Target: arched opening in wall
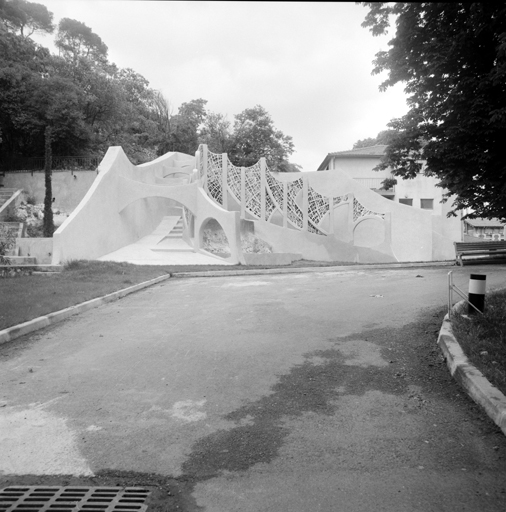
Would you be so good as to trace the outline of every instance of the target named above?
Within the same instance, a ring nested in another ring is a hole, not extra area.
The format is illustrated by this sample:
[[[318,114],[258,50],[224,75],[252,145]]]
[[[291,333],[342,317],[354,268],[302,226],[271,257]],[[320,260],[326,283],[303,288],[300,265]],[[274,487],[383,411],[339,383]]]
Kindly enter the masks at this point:
[[[385,241],[385,225],[384,221],[378,218],[373,218],[369,217],[362,220],[357,223],[354,229],[354,245],[362,247],[367,247],[369,248],[376,247]]]
[[[229,242],[225,233],[221,225],[216,219],[210,218],[201,227],[201,248],[219,257],[226,258],[231,257],[231,252]]]
[[[191,181],[191,174],[178,170],[173,170],[162,170],[155,180],[155,184],[173,185],[171,186],[186,184]]]

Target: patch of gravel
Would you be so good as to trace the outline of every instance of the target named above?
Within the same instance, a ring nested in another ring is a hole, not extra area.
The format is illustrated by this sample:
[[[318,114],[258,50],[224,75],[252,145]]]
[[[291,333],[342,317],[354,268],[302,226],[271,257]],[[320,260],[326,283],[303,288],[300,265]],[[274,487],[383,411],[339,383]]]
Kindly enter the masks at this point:
[[[228,240],[223,230],[219,230],[205,229],[203,233],[203,247],[205,250],[214,254],[226,255],[230,255],[230,249]],[[257,237],[252,233],[241,233],[241,245],[242,251],[246,253],[265,254],[272,253],[273,251],[271,246],[261,239]]]

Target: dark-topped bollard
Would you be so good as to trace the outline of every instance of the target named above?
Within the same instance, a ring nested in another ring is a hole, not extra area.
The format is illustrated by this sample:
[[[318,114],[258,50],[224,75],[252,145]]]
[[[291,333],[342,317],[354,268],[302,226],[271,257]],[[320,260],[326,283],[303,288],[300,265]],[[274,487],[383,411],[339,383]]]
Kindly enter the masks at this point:
[[[476,309],[483,313],[485,308],[486,277],[486,275],[480,274],[471,274],[470,276],[468,300],[470,304],[468,306],[468,314],[471,315],[476,313]]]

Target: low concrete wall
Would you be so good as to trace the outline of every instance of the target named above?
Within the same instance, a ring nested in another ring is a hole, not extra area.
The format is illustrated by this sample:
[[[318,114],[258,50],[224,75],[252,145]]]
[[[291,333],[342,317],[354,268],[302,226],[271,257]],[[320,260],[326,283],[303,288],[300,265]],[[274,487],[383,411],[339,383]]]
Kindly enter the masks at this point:
[[[244,253],[244,258],[247,265],[287,265],[295,261],[302,260],[302,254],[286,253]]]
[[[52,260],[53,246],[53,238],[16,238],[16,244],[18,251],[18,256],[35,257],[37,264],[50,264]]]
[[[58,208],[70,214],[77,206],[90,188],[97,176],[97,172],[93,171],[54,171],[52,174],[52,189],[55,200],[54,207]],[[43,203],[45,194],[45,177],[43,172],[26,172],[6,173],[4,179],[4,186],[7,188],[16,188],[24,190],[28,196],[33,196],[37,203]]]

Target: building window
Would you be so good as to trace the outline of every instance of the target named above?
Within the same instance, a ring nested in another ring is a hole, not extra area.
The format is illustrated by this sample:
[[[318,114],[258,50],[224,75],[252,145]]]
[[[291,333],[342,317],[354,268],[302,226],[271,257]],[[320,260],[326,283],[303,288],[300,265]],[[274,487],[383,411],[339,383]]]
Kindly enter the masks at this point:
[[[411,206],[413,205],[413,199],[411,198],[400,198],[399,201],[399,203]]]
[[[433,210],[433,199],[421,199],[421,209]]]

